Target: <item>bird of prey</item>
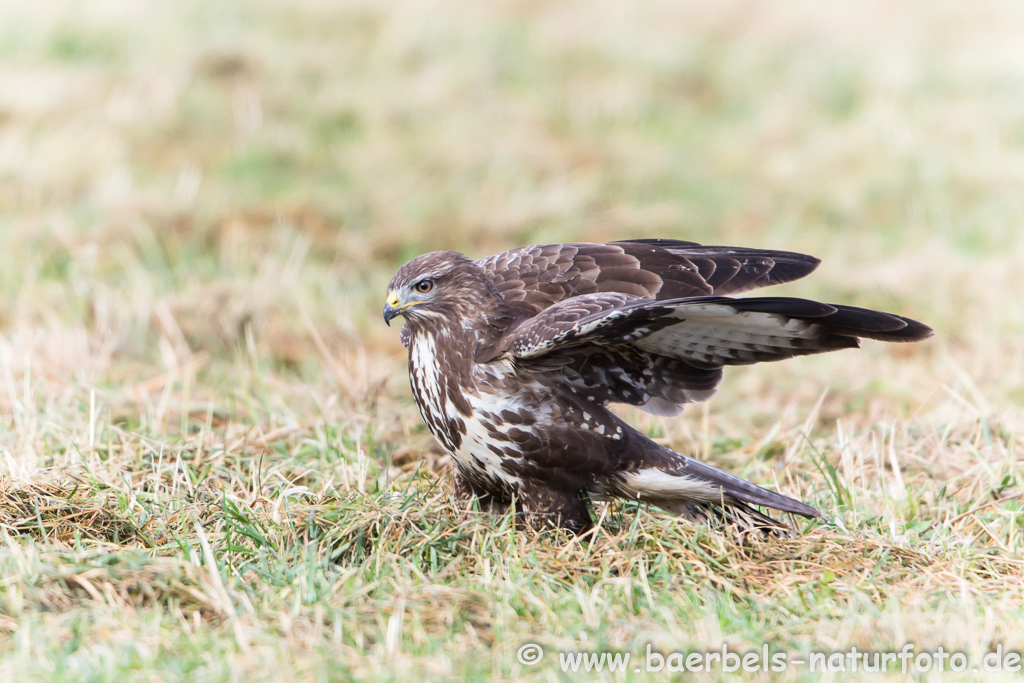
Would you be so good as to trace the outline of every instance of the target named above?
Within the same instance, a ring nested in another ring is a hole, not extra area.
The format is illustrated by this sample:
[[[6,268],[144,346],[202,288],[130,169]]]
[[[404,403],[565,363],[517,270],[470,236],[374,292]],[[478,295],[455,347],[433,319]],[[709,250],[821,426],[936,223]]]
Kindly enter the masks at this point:
[[[807,276],[820,262],[814,257],[790,252],[704,245],[668,239],[639,239],[606,243],[573,243],[526,246],[474,261],[455,251],[432,252],[404,263],[391,281],[383,314],[386,322],[404,315],[402,340],[409,353],[409,376],[416,404],[431,433],[455,461],[456,496],[460,499],[480,498],[481,506],[505,510],[514,502],[526,525],[559,527],[580,533],[593,525],[589,501],[619,498],[651,504],[691,519],[715,519],[763,529],[776,522],[753,506],[816,518],[818,509],[761,487],[653,442],[614,414],[608,404],[628,404],[660,416],[678,415],[685,404],[711,398],[727,365],[744,365],[859,346],[859,338],[911,343],[932,336],[930,327],[898,315],[837,304],[782,297],[736,298],[726,296]]]

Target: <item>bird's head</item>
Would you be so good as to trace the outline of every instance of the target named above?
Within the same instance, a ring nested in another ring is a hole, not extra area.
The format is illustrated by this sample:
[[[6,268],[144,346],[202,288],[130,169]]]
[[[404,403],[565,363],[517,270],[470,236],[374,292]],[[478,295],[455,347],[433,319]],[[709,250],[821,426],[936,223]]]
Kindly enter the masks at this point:
[[[383,314],[385,322],[390,325],[390,321],[400,314],[413,324],[431,317],[443,317],[455,319],[466,314],[466,306],[482,303],[482,297],[492,293],[493,287],[482,268],[458,252],[445,251],[429,253],[416,257],[402,266],[391,280]]]

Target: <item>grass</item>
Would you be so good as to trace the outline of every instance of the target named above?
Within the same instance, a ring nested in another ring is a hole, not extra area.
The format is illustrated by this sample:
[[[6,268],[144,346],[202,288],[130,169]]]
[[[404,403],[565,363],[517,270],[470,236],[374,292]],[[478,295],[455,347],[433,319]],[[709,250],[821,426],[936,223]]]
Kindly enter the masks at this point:
[[[814,4],[357,2],[81,3],[3,3],[0,13],[0,676],[5,680],[567,680],[649,680],[662,674],[561,672],[555,651],[629,652],[642,667],[648,645],[658,652],[717,651],[870,651],[963,651],[970,661],[965,681],[989,651],[1024,649],[1022,454],[1024,407],[1024,241],[1019,238],[1024,160],[1024,102],[1018,86],[1024,11],[1005,3]],[[455,248],[480,256],[527,242],[656,236],[804,251],[825,258],[817,274],[777,292],[888,309],[931,323],[937,338],[915,347],[883,346],[730,371],[718,397],[672,421],[625,413],[656,439],[826,510],[826,522],[797,524],[794,538],[755,543],[629,505],[603,507],[599,532],[585,539],[517,532],[508,518],[457,514],[450,495],[450,462],[432,441],[411,402],[398,335],[379,321],[385,285],[401,261],[425,250]],[[539,665],[520,664],[516,651],[536,642],[548,653]],[[790,666],[782,680],[819,680],[806,667]]]

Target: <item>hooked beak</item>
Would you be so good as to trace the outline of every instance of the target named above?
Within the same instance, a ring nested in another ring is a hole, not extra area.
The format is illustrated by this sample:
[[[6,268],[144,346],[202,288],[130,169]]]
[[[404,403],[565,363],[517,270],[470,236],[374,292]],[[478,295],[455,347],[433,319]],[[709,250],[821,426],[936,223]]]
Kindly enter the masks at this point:
[[[384,322],[390,326],[390,322],[395,316],[402,315],[409,309],[425,302],[422,300],[410,301],[403,304],[400,303],[398,295],[394,292],[389,292],[383,312]]]
[[[399,304],[398,294],[392,291],[388,295],[383,312],[383,317],[386,324],[390,327],[390,321],[401,313],[403,309]]]

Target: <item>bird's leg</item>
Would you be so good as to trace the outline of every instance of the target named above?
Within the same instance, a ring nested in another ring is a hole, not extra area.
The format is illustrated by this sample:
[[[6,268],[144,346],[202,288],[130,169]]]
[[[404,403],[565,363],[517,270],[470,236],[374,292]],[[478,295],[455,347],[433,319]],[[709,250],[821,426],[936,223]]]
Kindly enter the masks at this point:
[[[483,488],[472,479],[460,466],[456,465],[454,473],[454,493],[459,509],[465,511],[472,511],[477,504],[480,510],[490,512],[494,514],[502,514],[506,512],[510,503],[510,499]]]
[[[562,528],[578,534],[583,533],[594,527],[587,501],[582,497],[581,492],[553,487],[542,482],[527,481],[517,493],[517,509],[526,525],[537,529],[544,528]]]

